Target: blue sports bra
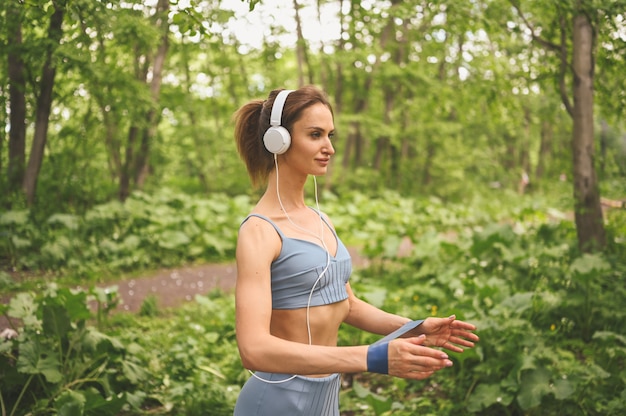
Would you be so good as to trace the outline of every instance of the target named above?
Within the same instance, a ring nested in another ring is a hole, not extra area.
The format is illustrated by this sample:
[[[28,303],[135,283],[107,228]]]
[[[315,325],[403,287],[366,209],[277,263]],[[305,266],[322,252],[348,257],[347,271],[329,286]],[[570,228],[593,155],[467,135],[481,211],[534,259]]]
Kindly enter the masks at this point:
[[[285,236],[275,223],[265,216],[258,214],[251,214],[241,223],[243,224],[252,216],[260,218],[271,224],[279,235],[282,241],[282,246],[279,256],[272,262],[271,271],[272,309],[292,309],[305,308],[309,303],[309,297],[311,295],[310,306],[317,306],[330,304],[344,300],[348,298],[346,287],[352,270],[351,256],[346,248],[337,235],[335,231],[331,229],[337,241],[337,252],[334,257],[318,244],[305,240]],[[315,284],[320,275],[326,267],[328,258],[330,254],[330,264],[323,277]],[[311,291],[315,283],[312,296]],[[324,218],[324,223],[328,224]]]

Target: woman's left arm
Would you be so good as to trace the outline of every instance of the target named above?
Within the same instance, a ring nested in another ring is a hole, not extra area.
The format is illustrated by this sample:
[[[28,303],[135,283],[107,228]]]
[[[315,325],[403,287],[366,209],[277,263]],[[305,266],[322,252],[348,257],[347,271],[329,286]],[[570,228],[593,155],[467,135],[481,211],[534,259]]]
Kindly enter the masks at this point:
[[[344,322],[361,330],[380,335],[386,335],[394,331],[412,319],[408,318],[386,312],[356,297],[348,283],[346,286],[350,308],[349,313]]]
[[[453,315],[447,318],[438,318],[432,317],[426,318],[421,325],[406,336],[417,336],[423,333],[426,337],[425,345],[433,347],[442,347],[454,352],[461,352],[466,348],[474,347],[474,343],[480,339],[473,331],[477,330],[474,325],[457,319]],[[356,297],[348,283],[346,287],[349,296],[350,310],[345,323],[365,331],[381,335],[387,335],[412,320],[408,318],[386,312]]]

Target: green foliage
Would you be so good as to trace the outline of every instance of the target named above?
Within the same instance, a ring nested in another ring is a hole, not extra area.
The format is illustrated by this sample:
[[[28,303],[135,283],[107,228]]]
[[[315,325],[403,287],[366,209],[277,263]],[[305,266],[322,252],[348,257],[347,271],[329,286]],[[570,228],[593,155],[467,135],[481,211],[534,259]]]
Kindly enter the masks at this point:
[[[37,294],[21,293],[13,297],[4,311],[6,315],[21,321],[19,336],[0,342],[0,405],[11,415],[67,414],[78,415],[117,415],[124,409],[130,409],[133,396],[138,384],[145,382],[146,373],[119,339],[109,336],[87,324],[91,314],[88,304],[89,293],[50,285]]]
[[[626,338],[623,330],[626,277],[626,211],[615,210],[607,214],[607,231],[612,238],[605,254],[581,255],[577,250],[574,224],[546,199],[512,194],[477,196],[471,204],[455,205],[437,199],[413,200],[389,191],[374,199],[354,191],[340,198],[328,193],[322,195],[322,203],[347,245],[360,247],[370,256],[372,267],[355,270],[351,282],[355,294],[388,311],[416,318],[456,314],[458,318],[477,324],[481,340],[474,349],[450,354],[455,365],[419,383],[370,373],[345,375],[340,402],[344,414],[375,415],[533,415],[554,414],[583,415],[618,415],[624,412],[626,381]],[[36,295],[20,292],[2,311],[24,322],[19,338],[0,343],[0,392],[8,410],[18,402],[20,411],[41,411],[47,406],[62,409],[76,409],[77,414],[105,414],[122,408],[126,414],[202,415],[210,408],[217,415],[230,415],[240,388],[249,376],[240,364],[235,337],[235,310],[233,294],[213,292],[172,311],[158,310],[154,299],[145,299],[140,315],[111,314],[117,298],[115,289],[92,289],[89,293],[51,287]],[[146,230],[155,223],[147,213],[161,212],[161,223],[185,224],[167,219],[173,206],[180,212],[197,211],[212,204],[166,194],[134,197],[129,209],[113,203],[89,214],[91,234]],[[340,332],[340,345],[369,344],[379,337],[343,325]],[[49,226],[83,235],[83,219],[58,214],[48,220]],[[216,229],[240,223],[235,212],[213,216]],[[3,218],[6,227],[23,227],[27,213],[14,213]],[[216,198],[224,207],[211,213],[248,208],[247,197],[236,203]],[[90,299],[97,305],[95,317],[84,304]],[[88,321],[97,322],[98,330],[88,326]]]
[[[174,312],[172,316],[156,318],[123,315],[115,317],[111,330],[127,345],[132,345],[137,357],[144,363],[144,368],[152,375],[148,383],[143,384],[146,395],[144,407],[153,409],[156,414],[164,413],[172,415],[204,415],[209,408],[214,415],[231,415],[240,386],[245,378],[245,374],[240,365],[235,341],[234,324],[234,303],[232,298],[215,291],[205,296],[197,296],[194,303],[185,305]]]
[[[353,391],[343,393],[350,410],[361,409],[365,400],[368,410],[360,414],[475,414],[488,415],[513,414],[535,415],[552,414],[621,414],[624,410],[622,391],[626,388],[626,374],[623,369],[626,357],[622,323],[626,317],[622,306],[626,298],[626,264],[622,255],[579,255],[576,249],[573,223],[546,218],[543,208],[522,207],[506,222],[476,222],[471,219],[453,235],[447,232],[448,227],[437,227],[436,231],[416,228],[410,253],[402,258],[387,257],[387,250],[379,250],[378,255],[389,258],[378,267],[363,272],[353,284],[356,293],[377,302],[383,294],[382,309],[413,317],[456,315],[477,325],[481,339],[474,350],[452,355],[455,366],[422,383],[410,383],[409,393],[404,389],[398,389],[396,380],[383,381],[368,375],[363,376],[371,396],[355,383]],[[394,234],[394,224],[382,222],[388,227],[387,241],[399,240],[404,234]],[[360,334],[355,340],[365,344],[374,341],[375,337]],[[355,342],[354,332],[349,331],[341,341],[346,344]],[[625,243],[613,244],[613,250],[622,253]],[[411,217],[414,211],[406,211],[405,215]],[[431,222],[437,223],[436,215]]]
[[[170,266],[188,262],[213,260],[217,261],[233,257],[236,240],[237,227],[232,225],[241,221],[250,208],[248,197],[231,198],[221,194],[213,194],[208,198],[194,197],[165,189],[155,194],[135,193],[123,204],[115,201],[95,206],[83,215],[55,213],[40,222],[33,218],[28,211],[10,211],[0,214],[0,259],[18,270],[33,269],[69,271],[77,276],[89,275],[98,270],[107,270],[115,272],[162,266]]]

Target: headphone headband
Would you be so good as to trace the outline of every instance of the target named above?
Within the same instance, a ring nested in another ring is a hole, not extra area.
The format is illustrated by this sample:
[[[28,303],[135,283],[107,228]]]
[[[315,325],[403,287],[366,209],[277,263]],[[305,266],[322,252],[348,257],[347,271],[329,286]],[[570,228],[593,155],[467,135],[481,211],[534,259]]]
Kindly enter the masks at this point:
[[[281,90],[274,101],[271,113],[270,120],[270,126],[280,126],[282,117],[283,108],[286,101],[287,97],[293,90]]]

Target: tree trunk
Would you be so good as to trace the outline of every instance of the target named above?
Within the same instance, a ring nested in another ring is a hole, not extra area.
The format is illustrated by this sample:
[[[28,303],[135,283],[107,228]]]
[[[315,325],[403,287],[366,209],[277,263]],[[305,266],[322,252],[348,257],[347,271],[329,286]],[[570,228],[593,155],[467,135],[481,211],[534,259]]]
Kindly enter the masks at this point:
[[[535,178],[538,183],[541,180],[545,172],[545,168],[548,161],[552,159],[552,141],[553,133],[551,123],[547,120],[543,120],[541,126],[540,143],[540,147],[538,157],[538,161],[535,172]]]
[[[606,168],[607,150],[609,139],[609,128],[608,124],[606,120],[602,120],[600,124],[601,129],[600,136],[600,161],[599,172],[601,179],[606,172]]]
[[[50,22],[48,32],[49,45],[46,52],[46,59],[42,71],[40,85],[40,91],[36,106],[35,124],[35,128],[32,146],[23,182],[23,189],[25,193],[28,205],[32,205],[35,201],[37,181],[43,160],[47,137],[51,108],[54,83],[56,71],[56,66],[53,62],[53,55],[54,51],[59,44],[62,36],[62,26],[65,9],[63,4],[58,4],[61,2],[53,2],[55,9],[50,18]]]
[[[524,106],[524,110],[523,133],[520,141],[519,158],[519,163],[522,168],[522,170],[528,174],[530,174],[531,170],[530,153],[530,134],[531,136],[530,127],[532,123],[530,108]]]
[[[16,2],[8,2],[7,15],[12,17],[7,19],[7,38],[9,49],[7,58],[8,67],[10,113],[10,124],[8,150],[7,182],[10,193],[20,189],[24,179],[26,138],[26,110],[24,64],[21,55],[22,40],[21,21],[21,14]]]
[[[162,37],[155,56],[152,71],[152,77],[150,85],[151,95],[153,103],[153,108],[146,114],[146,126],[143,131],[141,143],[135,166],[135,182],[138,188],[142,189],[146,178],[149,172],[149,163],[151,144],[155,137],[159,118],[160,118],[159,103],[160,90],[162,83],[163,71],[169,46],[169,24],[168,20],[169,0],[160,0],[157,9],[157,24],[160,29]]]
[[[150,82],[151,107],[143,116],[145,121],[131,126],[129,131],[124,163],[121,172],[119,183],[118,197],[120,201],[125,201],[131,193],[134,188],[141,189],[148,175],[151,145],[156,133],[159,115],[159,100],[163,69],[169,45],[169,23],[168,18],[169,0],[159,0],[155,14],[155,25],[159,28],[161,35],[161,40],[151,63],[150,57],[143,57],[144,65],[139,65],[143,58],[138,54],[136,73],[138,80],[147,82],[148,74],[152,75]]]
[[[301,18],[299,13],[300,7],[297,0],[293,0],[293,5],[295,14],[297,38],[296,48],[296,52],[298,67],[298,85],[302,87],[305,83],[305,68],[308,75],[307,82],[309,84],[314,84],[313,76],[313,72],[310,66],[309,58],[307,52],[306,40],[303,35],[302,30]]]
[[[573,60],[572,64],[573,78],[573,95],[574,99],[573,114],[573,137],[572,141],[575,211],[575,219],[580,251],[587,252],[604,249],[606,240],[596,174],[594,164],[594,138],[593,95],[594,62],[593,53],[593,29],[587,15],[579,14],[573,18]]]
[[[127,199],[131,191],[131,161],[134,160],[134,149],[138,134],[138,130],[137,126],[130,126],[126,145],[125,158],[125,162],[122,164],[120,172],[119,180],[118,199],[123,202]]]
[[[434,158],[436,151],[436,147],[429,137],[427,141],[425,156],[422,171],[422,185],[426,187],[432,183],[432,166]]]

